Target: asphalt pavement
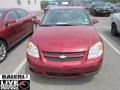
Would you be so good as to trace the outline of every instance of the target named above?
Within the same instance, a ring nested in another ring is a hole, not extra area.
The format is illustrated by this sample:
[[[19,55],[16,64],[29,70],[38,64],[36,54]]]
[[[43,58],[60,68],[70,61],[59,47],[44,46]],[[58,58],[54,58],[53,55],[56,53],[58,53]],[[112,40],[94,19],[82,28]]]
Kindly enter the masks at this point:
[[[26,45],[30,37],[30,36],[23,40],[11,50],[9,51],[7,59],[2,63],[0,65],[0,74],[30,74],[31,76],[31,90],[120,90],[120,37],[115,37],[111,36],[110,32],[111,26],[110,28],[111,18],[109,17],[95,17],[99,19],[99,23],[95,25],[96,28],[98,32],[101,36],[104,42],[105,49],[104,58],[103,64],[101,70],[93,77],[85,77],[74,79],[64,79],[54,78],[40,77],[40,76],[33,73],[28,69],[26,61]]]

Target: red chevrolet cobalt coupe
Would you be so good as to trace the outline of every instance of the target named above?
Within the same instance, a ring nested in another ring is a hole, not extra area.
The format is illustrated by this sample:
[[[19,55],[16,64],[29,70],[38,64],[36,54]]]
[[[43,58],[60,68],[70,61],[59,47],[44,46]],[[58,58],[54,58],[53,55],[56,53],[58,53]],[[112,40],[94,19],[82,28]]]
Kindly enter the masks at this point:
[[[101,39],[93,25],[95,23],[97,23],[97,20],[95,19],[90,20],[90,19],[86,12],[82,9],[78,7],[57,7],[59,8],[52,9],[47,12],[43,19],[42,19],[40,28],[33,34],[27,46],[27,59],[29,67],[32,71],[43,76],[53,77],[68,78],[83,76],[92,74],[100,69],[103,59],[103,43]]]
[[[9,49],[19,41],[29,34],[33,32],[33,19],[36,17],[33,15],[28,15],[28,14],[25,10],[21,9],[0,9],[0,62],[4,61],[7,55],[7,50]]]

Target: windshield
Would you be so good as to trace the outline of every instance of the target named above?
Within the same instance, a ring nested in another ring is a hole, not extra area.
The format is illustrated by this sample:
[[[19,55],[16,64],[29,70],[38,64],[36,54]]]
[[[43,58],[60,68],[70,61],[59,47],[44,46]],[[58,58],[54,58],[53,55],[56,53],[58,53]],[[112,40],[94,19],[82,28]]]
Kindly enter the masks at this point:
[[[102,2],[99,2],[94,4],[97,6],[106,6],[106,3]]]
[[[70,9],[61,9],[57,10],[50,10],[47,14],[42,21],[42,25],[53,25],[60,26],[65,25],[65,26],[80,25],[91,25],[91,23],[87,14],[83,10],[77,9],[72,9],[74,10]]]
[[[0,18],[2,18],[3,14],[2,10],[1,12],[0,10]]]

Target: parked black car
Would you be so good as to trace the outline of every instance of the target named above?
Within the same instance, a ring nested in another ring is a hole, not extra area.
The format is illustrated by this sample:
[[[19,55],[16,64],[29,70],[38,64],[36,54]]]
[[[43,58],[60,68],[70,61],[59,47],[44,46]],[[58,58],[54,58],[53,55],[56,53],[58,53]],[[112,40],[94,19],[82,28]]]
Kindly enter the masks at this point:
[[[93,1],[94,0],[71,0],[70,5],[73,6],[83,6],[85,9],[89,11],[90,10],[90,6]]]
[[[110,16],[111,12],[111,9],[106,2],[93,2],[91,5],[90,13],[95,16],[96,15],[103,15]]]

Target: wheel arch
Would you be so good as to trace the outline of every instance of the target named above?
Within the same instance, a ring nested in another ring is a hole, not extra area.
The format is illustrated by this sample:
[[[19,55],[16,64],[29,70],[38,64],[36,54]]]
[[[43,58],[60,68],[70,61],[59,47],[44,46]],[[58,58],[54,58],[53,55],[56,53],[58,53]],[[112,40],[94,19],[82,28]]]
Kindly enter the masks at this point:
[[[114,24],[115,25],[117,26],[115,22],[112,22],[111,24],[111,28]]]
[[[4,42],[6,44],[7,50],[8,48],[8,42],[4,39],[0,37],[0,40]]]
[[[118,29],[118,23],[116,22],[112,22],[111,26],[112,28],[112,25],[116,25],[116,26],[118,33],[120,33],[120,29]]]

